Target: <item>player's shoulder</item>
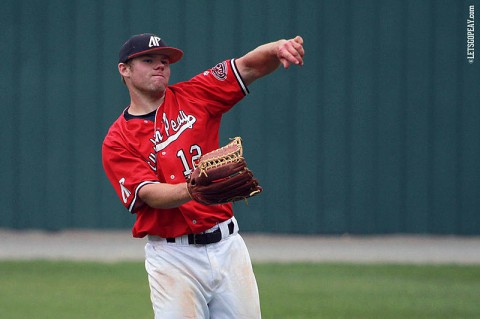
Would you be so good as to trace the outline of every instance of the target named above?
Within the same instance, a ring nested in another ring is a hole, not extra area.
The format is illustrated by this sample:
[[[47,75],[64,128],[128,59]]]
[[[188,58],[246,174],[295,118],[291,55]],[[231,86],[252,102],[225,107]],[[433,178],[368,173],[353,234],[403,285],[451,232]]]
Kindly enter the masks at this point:
[[[234,58],[220,62],[187,80],[170,85],[166,88],[175,95],[197,95],[197,90],[208,91],[220,87],[232,81],[235,76],[234,70],[235,66]]]
[[[182,88],[196,83],[200,80],[211,79],[219,81],[225,81],[229,73],[234,71],[236,68],[235,59],[230,59],[219,62],[198,74],[187,80],[170,85],[169,88],[172,88],[173,90]]]
[[[114,147],[114,146],[119,144],[123,140],[122,137],[124,129],[123,130],[125,119],[124,121],[123,115],[121,115],[115,120],[109,128],[105,137],[103,141],[102,146],[103,148]]]
[[[126,120],[124,116],[124,112],[123,111],[111,125],[107,133],[107,137],[111,135],[118,134],[118,132],[122,130],[126,123]]]

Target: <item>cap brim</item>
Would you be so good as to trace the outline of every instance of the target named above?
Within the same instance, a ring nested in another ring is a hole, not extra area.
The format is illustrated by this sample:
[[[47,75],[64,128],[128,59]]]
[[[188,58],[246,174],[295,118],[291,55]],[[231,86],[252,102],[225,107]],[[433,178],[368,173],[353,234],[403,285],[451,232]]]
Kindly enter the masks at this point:
[[[183,56],[183,51],[173,47],[161,47],[159,48],[154,48],[136,53],[129,56],[128,55],[128,59],[129,59],[144,55],[151,53],[162,54],[168,57],[170,63],[175,63],[179,61]]]

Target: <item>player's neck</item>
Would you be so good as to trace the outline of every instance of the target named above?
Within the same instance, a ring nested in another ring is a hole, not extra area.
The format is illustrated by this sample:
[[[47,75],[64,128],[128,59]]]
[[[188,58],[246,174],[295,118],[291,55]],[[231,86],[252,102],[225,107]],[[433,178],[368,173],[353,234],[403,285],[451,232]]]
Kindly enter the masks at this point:
[[[148,114],[154,111],[162,104],[164,100],[165,94],[163,94],[160,98],[156,97],[150,97],[143,95],[141,96],[131,95],[131,102],[129,108],[128,113],[132,115],[141,115]]]

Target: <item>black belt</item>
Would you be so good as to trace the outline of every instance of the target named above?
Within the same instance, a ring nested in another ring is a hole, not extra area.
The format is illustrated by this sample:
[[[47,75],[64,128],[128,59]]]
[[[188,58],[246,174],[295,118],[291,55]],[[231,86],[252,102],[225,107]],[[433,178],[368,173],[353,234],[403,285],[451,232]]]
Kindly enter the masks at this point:
[[[195,245],[205,245],[209,244],[216,243],[222,240],[222,235],[220,227],[214,231],[209,233],[189,234],[188,235],[188,244]],[[234,230],[234,224],[232,221],[228,224],[229,234],[229,235],[233,234]],[[176,238],[166,238],[167,242],[170,243],[174,243],[176,242]]]

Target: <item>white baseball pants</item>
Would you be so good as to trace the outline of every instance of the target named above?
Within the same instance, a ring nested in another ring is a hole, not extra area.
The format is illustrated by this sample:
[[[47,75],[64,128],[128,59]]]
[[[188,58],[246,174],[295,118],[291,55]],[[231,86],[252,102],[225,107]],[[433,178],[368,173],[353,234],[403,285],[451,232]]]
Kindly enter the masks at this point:
[[[229,234],[225,222],[219,225],[222,231],[222,238],[221,242],[205,245],[192,245],[182,240],[172,243],[159,239],[149,240],[145,246],[146,258],[145,264],[149,282],[155,319],[179,319],[184,318],[207,319],[257,319],[261,317],[259,297],[257,285],[254,275],[249,254],[243,239],[238,233],[238,227],[236,221],[233,234]]]

